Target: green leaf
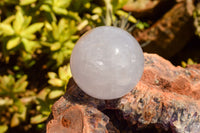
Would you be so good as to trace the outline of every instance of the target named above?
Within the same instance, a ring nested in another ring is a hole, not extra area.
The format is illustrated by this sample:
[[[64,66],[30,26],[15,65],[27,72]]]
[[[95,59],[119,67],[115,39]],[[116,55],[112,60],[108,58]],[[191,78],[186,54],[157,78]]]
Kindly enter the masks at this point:
[[[17,98],[14,102],[14,106],[17,107],[17,110],[16,110],[18,114],[22,113],[24,111],[25,107],[25,105],[18,99]]]
[[[50,31],[53,29],[53,28],[49,22],[45,21],[45,28]]]
[[[21,10],[18,10],[16,14],[16,17],[14,22],[13,23],[13,27],[16,33],[20,33],[22,27],[24,22],[24,18],[22,13]]]
[[[12,38],[12,39],[8,41],[6,48],[8,50],[12,49],[13,48],[14,48],[19,45],[21,41],[20,42],[20,37],[16,37]]]
[[[21,92],[25,92],[26,90],[26,88],[28,84],[27,80],[26,82],[27,76],[25,75],[19,79],[15,84],[13,90],[13,92],[17,93]]]
[[[72,76],[71,71],[69,63],[67,66],[61,67],[60,67],[58,71],[59,77],[61,79],[67,82],[68,82],[68,81]]]
[[[28,16],[25,16],[23,26],[22,25],[23,29],[27,28],[27,26],[31,23],[32,17],[30,16],[26,17]]]
[[[48,5],[52,5],[53,4],[53,0],[43,0],[43,3]]]
[[[48,95],[51,90],[52,89],[46,88],[45,88],[41,90],[37,96],[39,100],[40,99],[44,101],[46,100],[46,96]]]
[[[12,28],[10,24],[8,24],[0,23],[0,34],[4,34],[4,36],[9,36],[14,34],[14,30]]]
[[[28,34],[32,34],[40,30],[44,25],[44,23],[35,23],[33,24],[24,30],[22,31],[21,36],[27,35]]]
[[[188,64],[184,61],[181,61],[182,68],[183,66],[185,68],[187,65]]]
[[[20,120],[25,121],[26,120],[27,108],[24,104],[24,103],[21,102],[20,106],[19,107],[19,112],[20,110],[19,116]]]
[[[45,123],[40,123],[42,124],[37,124],[37,128],[40,130],[41,130],[45,129],[46,125]]]
[[[21,53],[21,57],[22,57],[24,63],[26,63],[27,67],[31,67],[32,66],[36,63],[36,60],[33,60],[32,54],[28,53],[27,52],[23,50]]]
[[[67,25],[66,22],[66,20],[65,19],[60,19],[59,23],[58,24],[58,31],[60,35],[65,29]]]
[[[79,38],[79,36],[77,35],[72,35],[71,37],[71,41],[77,41]],[[73,42],[73,48],[74,46],[75,44]],[[71,46],[70,44],[70,48],[72,48]]]
[[[54,72],[48,72],[48,76],[50,79],[57,78],[57,74]]]
[[[50,47],[51,51],[55,51],[61,48],[61,44],[58,42],[52,44],[51,45]]]
[[[56,14],[61,15],[67,15],[68,11],[66,9],[58,7],[53,7],[53,10]]]
[[[6,125],[0,125],[0,133],[4,133],[8,130],[8,126]]]
[[[72,0],[54,0],[53,6],[54,5],[58,7],[65,8],[66,8],[70,5],[71,1]]]
[[[31,4],[37,1],[38,0],[20,0],[20,5],[23,6]]]
[[[50,79],[49,78],[48,83],[56,87],[62,87],[64,85],[62,80],[61,80],[57,78],[53,78],[55,79]]]
[[[53,100],[51,100],[47,98],[45,101],[40,99],[37,99],[37,103],[38,101],[37,105],[38,104],[36,108],[36,110],[40,112],[40,114],[47,116],[49,116],[50,115],[51,107],[53,103]]]
[[[92,11],[93,15],[94,14],[102,15],[103,10],[101,10],[103,9],[99,7],[95,7]]]
[[[80,31],[88,25],[89,21],[88,20],[84,20],[77,26],[77,30]]]
[[[81,19],[78,13],[79,12],[76,12],[68,11],[67,17],[71,18],[79,22],[81,21]]]
[[[15,15],[13,15],[8,17],[1,23],[7,24],[9,24],[15,19]]]
[[[68,72],[67,74],[68,71],[66,70],[70,68],[67,66],[63,66],[65,67],[59,67],[58,72],[59,78],[62,80],[67,80],[67,78]]]
[[[130,15],[129,18],[128,16],[128,13],[124,11],[120,10],[117,10],[116,13],[117,15],[121,16],[128,17],[128,18],[129,21],[133,23],[136,23],[137,21],[138,20],[134,17]]]
[[[7,4],[11,4],[15,5],[18,4],[18,0],[1,0],[3,1],[7,3]]]
[[[51,12],[51,7],[48,5],[43,5],[40,7],[40,10],[44,11],[43,10],[47,12]]]
[[[36,35],[34,34],[21,34],[22,38],[25,39],[32,40],[36,39]]]
[[[15,127],[19,125],[20,123],[19,116],[18,118],[18,113],[15,113],[12,118],[11,121],[10,125],[11,127]]]
[[[46,119],[47,121],[48,116],[45,116],[41,114],[40,114],[38,115],[37,115],[33,117],[31,117],[30,123],[33,124],[37,124],[45,121]]]
[[[11,95],[10,92],[12,91],[13,87],[14,83],[15,85],[15,80],[13,76],[11,75],[5,76],[7,75],[3,76],[0,76],[0,95],[6,95],[4,94]]]
[[[75,45],[72,41],[68,41],[64,43],[64,46],[69,49],[73,49]]]
[[[128,1],[129,0],[112,0],[113,10],[116,11],[117,9],[121,9]]]
[[[22,40],[24,47],[26,51],[27,52],[33,54],[35,51],[35,49],[40,47],[39,43],[36,41],[32,41],[25,38],[22,39]]]
[[[58,35],[59,31],[58,27],[55,22],[52,23],[53,31],[53,36],[55,40],[58,40],[59,38],[59,33]]]
[[[53,59],[57,61],[57,65],[56,63],[57,66],[61,65],[64,61],[64,60],[67,55],[66,56],[66,53],[64,57],[63,51],[58,51],[60,52],[55,52],[52,56]]]
[[[26,118],[27,108],[24,103],[20,102],[22,101],[18,99],[14,102],[14,106],[18,107],[17,108],[16,112],[17,111],[17,113],[15,113],[13,117],[15,118],[13,118],[16,123],[17,119],[14,117],[16,117],[21,121],[25,121]]]
[[[44,41],[40,42],[43,46],[50,47],[51,45],[51,43],[47,42],[46,43],[46,39],[45,37]]]
[[[189,65],[193,65],[194,63],[194,61],[190,58],[188,58],[187,63]]]
[[[64,95],[64,91],[62,90],[54,90],[50,92],[48,97],[50,98],[48,99],[54,99],[59,97],[63,95]]]
[[[149,24],[145,22],[140,22],[136,24],[136,27],[142,30],[146,27],[149,27]]]
[[[6,98],[2,99],[0,97],[0,107],[3,106],[8,106],[13,104],[13,99]]]

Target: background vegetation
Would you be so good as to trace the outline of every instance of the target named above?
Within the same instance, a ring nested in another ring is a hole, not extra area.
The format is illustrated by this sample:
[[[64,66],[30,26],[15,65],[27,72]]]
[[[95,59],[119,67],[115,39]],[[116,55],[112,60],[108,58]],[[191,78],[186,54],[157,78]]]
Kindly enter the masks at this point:
[[[94,27],[106,24],[111,25],[112,18],[116,20],[123,16],[127,17],[128,13],[121,10],[122,6],[126,3],[126,0],[107,0],[103,1],[81,0],[2,0],[0,2],[0,84],[0,133],[7,132],[38,132],[45,129],[45,123],[50,113],[51,106],[60,96],[64,94],[68,81],[71,76],[69,64],[70,55],[77,39],[86,31]],[[129,22],[133,24],[138,21],[133,16],[129,16]],[[148,24],[142,23],[137,23],[138,28],[144,28]],[[117,25],[121,21],[115,21]]]

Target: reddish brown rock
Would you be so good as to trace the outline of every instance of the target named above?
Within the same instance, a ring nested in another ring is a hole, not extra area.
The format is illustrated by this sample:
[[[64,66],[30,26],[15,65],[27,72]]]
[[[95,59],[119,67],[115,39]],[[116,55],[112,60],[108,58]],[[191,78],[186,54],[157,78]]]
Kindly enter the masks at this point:
[[[187,68],[195,68],[200,70],[200,64],[196,64],[192,65],[187,65]]]
[[[143,50],[147,52],[154,53],[156,53],[164,57],[171,57],[182,49],[194,35],[193,16],[194,5],[193,4],[193,0],[182,0],[176,4],[155,23],[152,26],[145,30],[141,31],[137,31],[137,30],[133,33],[135,38],[142,44],[143,43],[149,44],[143,46]]]
[[[164,2],[163,1],[159,1],[145,0],[141,1],[143,2],[139,1],[135,1],[129,0],[128,1],[123,7],[124,10],[126,11],[133,12],[137,12],[139,13],[144,12],[150,10],[151,10],[157,6],[160,2]]]
[[[128,0],[128,2],[123,6],[123,10],[130,12],[132,12],[133,15],[137,18],[144,18],[155,19],[157,16],[157,18],[167,10],[174,4],[175,4],[175,0],[138,0],[134,1],[132,0]]]
[[[52,108],[52,116],[47,125],[47,133],[62,132],[78,133],[99,132],[111,133],[122,132],[126,132],[130,131],[134,133],[139,129],[146,127],[153,126],[157,128],[160,132],[164,132],[168,130],[172,132],[183,133],[199,133],[200,129],[200,70],[193,67],[187,68],[177,67],[173,66],[170,62],[154,54],[145,54],[145,66],[143,75],[140,81],[137,85],[131,92],[119,99],[111,100],[108,101],[95,99],[87,95],[79,89],[77,85],[72,80],[69,85],[66,94],[55,103]],[[127,123],[124,129],[119,127],[123,125],[119,121],[126,121]],[[109,109],[112,113],[102,113]],[[115,124],[117,120],[118,124]],[[113,116],[117,115],[117,117]]]

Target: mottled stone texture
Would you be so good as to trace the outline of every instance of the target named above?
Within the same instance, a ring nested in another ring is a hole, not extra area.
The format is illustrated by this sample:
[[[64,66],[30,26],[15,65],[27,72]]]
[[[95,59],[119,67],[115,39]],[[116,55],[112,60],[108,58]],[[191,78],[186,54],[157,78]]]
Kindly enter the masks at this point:
[[[193,13],[194,7],[193,0],[177,0],[178,2],[167,12],[157,21],[147,29],[141,31],[135,30],[133,34],[137,41],[141,44],[143,43],[148,45],[143,45],[143,50],[146,52],[156,53],[163,56],[168,58],[171,57],[181,50],[188,42],[194,35],[193,17]],[[166,1],[169,2],[170,0]]]
[[[113,100],[101,100],[95,99],[87,95],[79,89],[75,83],[71,81],[65,95],[58,100],[52,107],[52,114],[46,128],[48,133],[62,132],[79,133],[87,133],[91,132],[97,133],[120,132],[114,124],[112,124],[115,120],[111,122],[109,117],[102,112],[105,110],[116,110],[120,112],[123,119],[129,122],[127,126],[140,125],[135,127],[138,128],[144,127],[149,125],[153,125],[157,127],[177,133],[199,133],[200,129],[200,69],[197,67],[191,67],[185,68],[173,66],[170,62],[154,54],[145,54],[145,66],[142,78],[135,88],[131,92],[119,99]]]

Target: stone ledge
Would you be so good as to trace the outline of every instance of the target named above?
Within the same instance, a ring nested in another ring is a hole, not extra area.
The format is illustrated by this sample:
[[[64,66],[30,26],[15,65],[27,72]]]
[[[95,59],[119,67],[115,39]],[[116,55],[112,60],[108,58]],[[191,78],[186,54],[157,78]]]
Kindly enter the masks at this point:
[[[153,125],[167,131],[167,130],[171,130],[172,132],[183,133],[187,132],[198,133],[200,129],[200,69],[194,67],[183,68],[179,66],[177,67],[173,66],[170,62],[155,54],[149,54],[145,53],[145,66],[143,75],[140,81],[134,89],[126,95],[119,99],[111,100],[101,100],[95,99],[87,95],[79,89],[79,87],[75,84],[73,80],[69,83],[67,91],[52,107],[52,114],[46,126],[47,133],[62,132],[79,133],[98,132],[121,132],[119,128],[120,125],[112,124],[111,118],[102,112],[108,110],[116,110],[121,112],[122,118],[130,123],[127,127],[132,125],[132,126],[137,124],[137,129]]]

